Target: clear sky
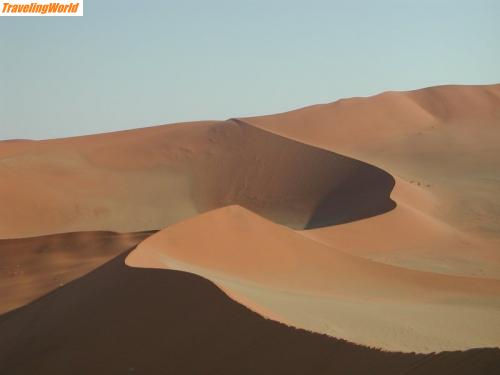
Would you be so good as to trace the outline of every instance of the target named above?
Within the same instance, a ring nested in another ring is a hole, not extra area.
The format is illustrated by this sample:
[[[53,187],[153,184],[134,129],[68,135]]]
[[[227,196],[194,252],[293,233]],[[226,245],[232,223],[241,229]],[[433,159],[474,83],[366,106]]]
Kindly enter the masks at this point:
[[[39,139],[93,133],[199,119],[217,119],[279,112],[321,102],[330,102],[342,97],[365,96],[388,90],[404,90],[442,84],[479,84],[500,83],[500,0],[307,0],[198,0],[155,1],[151,0],[85,0],[84,17],[0,17],[0,139],[19,138]]]

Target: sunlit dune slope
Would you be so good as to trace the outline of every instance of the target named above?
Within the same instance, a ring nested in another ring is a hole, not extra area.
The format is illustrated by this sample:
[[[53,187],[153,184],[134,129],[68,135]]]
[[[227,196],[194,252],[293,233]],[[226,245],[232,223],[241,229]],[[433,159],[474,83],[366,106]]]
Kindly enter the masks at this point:
[[[159,232],[142,242],[127,258],[127,264],[136,267],[170,268],[193,272],[212,280],[236,300],[264,315],[296,326],[346,339],[353,342],[386,349],[424,352],[500,346],[500,281],[496,280],[441,275],[427,272],[420,272],[387,265],[356,257],[314,241],[288,228],[273,223],[239,206],[228,206],[184,221]]]
[[[398,208],[386,214],[350,224],[308,231],[306,235],[356,254],[398,265],[453,274],[500,277],[500,175],[500,85],[486,86],[441,86],[406,92],[389,92],[367,98],[344,99],[333,103],[309,107],[281,114],[243,119],[248,123],[290,138],[365,161],[380,167],[395,177],[396,184],[391,196]]]

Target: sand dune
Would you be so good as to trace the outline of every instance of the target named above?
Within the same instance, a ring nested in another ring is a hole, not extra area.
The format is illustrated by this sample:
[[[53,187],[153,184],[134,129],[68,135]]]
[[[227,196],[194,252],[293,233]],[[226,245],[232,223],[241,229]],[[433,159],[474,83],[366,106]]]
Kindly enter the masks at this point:
[[[93,269],[128,246],[139,242],[146,234],[127,236],[104,234],[59,235],[37,239],[12,239],[67,232],[92,231],[133,232],[166,228],[143,243],[126,259],[131,266],[187,270],[212,280],[232,298],[267,317],[302,328],[385,349],[425,352],[500,345],[500,187],[498,171],[500,160],[500,85],[484,86],[442,86],[407,92],[388,92],[368,98],[353,98],[269,116],[176,124],[106,134],[42,141],[17,140],[0,143],[0,239],[0,286],[8,297],[0,304],[4,312],[25,303]],[[44,326],[31,325],[33,334],[24,332],[17,343],[35,342],[34,357],[45,351],[41,338],[47,326],[66,329],[64,338],[53,345],[67,340],[72,326],[88,318],[70,309],[86,301],[106,305],[109,313],[116,314],[115,306],[105,304],[117,288],[97,299],[89,295],[90,285],[80,294],[77,280],[74,299],[61,290],[33,303],[0,319],[0,324],[13,335],[35,316],[44,317]],[[139,274],[169,279],[174,271],[128,270],[113,263],[121,282],[137,283]],[[136,312],[125,319],[142,316],[132,298],[156,306],[133,293],[119,290],[122,306]],[[54,312],[50,300],[72,317],[51,326]],[[21,364],[14,349],[8,352],[9,369],[30,369]],[[94,309],[98,329],[104,332],[109,316]],[[181,306],[169,324],[187,330],[177,317],[191,314]],[[86,348],[99,337],[81,331],[82,345]],[[148,283],[149,297],[161,300],[161,290]],[[59,247],[59,241],[74,244],[74,251]],[[49,357],[54,361],[63,352],[56,348]],[[97,273],[102,283],[109,267]],[[193,338],[207,341],[211,333]],[[315,354],[307,353],[307,360],[316,360]],[[133,335],[142,337],[137,324]],[[104,368],[115,370],[114,363]]]
[[[108,232],[82,232],[80,233],[69,233],[39,237],[8,240],[0,240],[0,314],[21,306],[91,271],[122,252],[129,249],[151,234],[151,232],[143,232],[124,234]]]
[[[178,126],[172,125],[168,127],[160,127],[91,136],[42,141],[14,143],[0,146],[0,194],[2,198],[4,215],[0,218],[0,238],[14,238],[66,232],[104,230],[109,231],[128,232],[153,229],[174,222],[179,218],[189,217],[197,213],[189,198],[190,191],[185,175],[177,171],[168,163],[160,163],[159,160],[181,158],[183,154],[177,146],[173,147],[165,138],[177,134]],[[183,125],[188,129],[194,128],[192,133],[196,136],[196,130],[205,123]],[[157,198],[164,194],[176,198],[165,202]]]
[[[58,232],[89,230],[111,230],[121,232],[158,229],[199,213],[230,204],[239,204],[275,221],[296,228],[309,228],[352,221],[386,212],[396,206],[389,196],[394,183],[393,177],[382,170],[360,161],[291,140],[234,120],[222,122],[174,125],[85,137],[25,143],[3,151],[0,161],[0,177],[5,183],[0,186],[0,196],[5,197],[4,215],[0,219],[0,238],[10,238]]]
[[[449,222],[439,218],[438,198],[427,191],[400,179],[396,179],[396,185],[391,196],[397,203],[397,207],[386,214],[348,224],[300,232],[313,239],[338,248],[355,255],[382,262],[414,269],[456,275],[464,275],[480,277],[500,278],[500,242],[492,236],[482,236],[458,229]]]
[[[121,232],[159,229],[203,212],[230,204],[238,204],[274,221],[297,229],[309,228],[306,235],[349,252],[387,263],[417,269],[459,275],[500,278],[500,221],[500,187],[497,174],[500,158],[497,146],[500,142],[500,86],[442,86],[407,92],[390,92],[367,98],[354,98],[275,115],[218,122],[187,123],[60,140],[3,142],[0,146],[0,190],[4,214],[0,219],[0,239],[86,230],[109,230]]]
[[[126,263],[131,266],[176,269],[196,273],[213,281],[235,299],[266,316],[300,327],[342,338],[357,343],[385,349],[426,352],[500,346],[500,280],[448,276],[389,266],[353,256],[311,240],[289,229],[266,220],[239,206],[229,206],[185,221],[161,231],[142,242],[127,258]]]
[[[224,374],[353,374],[469,374],[493,374],[500,361],[500,350],[485,349],[424,355],[389,353],[358,346],[342,341],[292,328],[263,318],[229,299],[215,285],[196,275],[173,271],[130,268],[124,265],[124,256],[120,256],[93,272],[55,291],[27,306],[0,317],[0,373],[16,375],[27,374],[116,374],[123,373],[156,374],[160,373],[217,375]]]
[[[442,86],[407,92],[388,92],[373,97],[345,99],[334,103],[309,107],[281,114],[243,119],[248,123],[292,139],[363,160],[382,168],[395,177],[396,185],[391,195],[398,208],[385,215],[343,226],[338,226],[305,232],[310,236],[353,253],[389,263],[417,269],[456,274],[495,277],[500,277],[500,215],[500,186],[498,176],[500,133],[500,85],[485,86]]]

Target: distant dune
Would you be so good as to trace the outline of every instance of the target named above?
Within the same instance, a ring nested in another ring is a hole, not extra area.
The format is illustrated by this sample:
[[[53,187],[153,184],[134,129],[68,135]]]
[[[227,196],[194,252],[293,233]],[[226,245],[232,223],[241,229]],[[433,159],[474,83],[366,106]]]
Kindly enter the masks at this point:
[[[485,86],[441,86],[406,92],[389,92],[367,98],[344,99],[334,103],[309,107],[281,114],[244,119],[246,122],[280,135],[371,163],[391,174],[397,180],[391,197],[397,204],[396,209],[384,215],[346,225],[329,227],[305,232],[311,237],[355,254],[396,265],[445,273],[493,277],[500,278],[500,181],[499,171],[500,157],[500,85]]]
[[[102,371],[129,371],[115,366],[120,352],[130,358],[150,334],[155,338],[139,356],[141,365],[167,365],[155,356],[166,345],[181,359],[171,365],[172,371],[180,369],[182,357],[186,372],[200,370],[167,335],[153,335],[154,328],[174,328],[176,341],[202,340],[195,354],[198,359],[203,347],[216,356],[210,364],[212,373],[256,371],[232,350],[248,350],[284,373],[300,372],[302,361],[318,361],[318,373],[345,368],[323,358],[340,344],[332,338],[298,330],[264,319],[225,297],[216,287],[220,287],[229,297],[263,316],[293,326],[385,350],[426,352],[500,346],[500,85],[483,86],[441,86],[406,92],[387,92],[372,97],[346,99],[273,115],[175,124],[96,135],[40,141],[0,141],[0,294],[0,313],[28,304],[0,317],[0,355],[0,374],[3,362],[8,373],[32,373],[38,365],[47,373],[65,373],[68,355],[90,372],[98,368],[84,363],[81,354],[97,342],[111,349],[113,359],[102,362]],[[368,362],[383,373],[438,371],[452,357],[461,371],[473,374],[473,362],[481,374],[499,366],[498,349],[456,353],[437,356],[392,356],[362,348]],[[145,240],[127,258],[128,269],[121,256],[87,276],[81,277],[155,232],[161,231]],[[282,340],[294,336],[292,349],[261,345],[264,340]],[[246,331],[267,332],[239,347],[234,344]],[[342,351],[351,362],[358,360],[357,347],[342,343]],[[34,361],[24,364],[18,350],[30,343]],[[212,301],[226,315],[208,314],[206,324],[200,319]],[[165,323],[155,314],[175,308]],[[195,295],[203,300],[183,305],[177,302]],[[221,360],[224,352],[230,350],[236,362]],[[62,333],[44,341],[49,328]],[[232,322],[237,335],[222,328]],[[291,367],[279,365],[286,356]],[[178,291],[172,286],[173,279],[180,283]],[[110,340],[102,338],[109,326]],[[95,294],[101,284],[110,286]],[[189,271],[199,277],[171,270]],[[319,352],[303,349],[309,344]],[[123,349],[127,338],[134,343]]]

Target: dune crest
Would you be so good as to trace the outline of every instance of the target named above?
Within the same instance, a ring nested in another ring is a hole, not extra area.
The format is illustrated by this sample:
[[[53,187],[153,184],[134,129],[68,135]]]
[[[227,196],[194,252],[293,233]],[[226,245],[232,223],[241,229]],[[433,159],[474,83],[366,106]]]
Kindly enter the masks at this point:
[[[134,267],[177,269],[198,274],[213,281],[234,298],[256,311],[295,326],[345,339],[357,343],[389,350],[428,352],[447,350],[461,350],[474,347],[500,347],[500,316],[500,281],[488,279],[449,276],[417,271],[386,265],[350,255],[312,240],[286,227],[275,224],[239,206],[229,206],[187,220],[165,229],[143,241],[126,259],[127,264]]]
[[[274,221],[297,229],[312,228],[349,222],[384,213],[394,208],[395,204],[389,197],[394,184],[394,178],[386,172],[367,163],[289,139],[236,120],[219,122],[179,124],[122,132],[57,140],[23,143],[19,149],[0,149],[0,178],[8,183],[0,185],[0,196],[9,197],[3,208],[6,214],[0,220],[0,238],[13,238],[60,232],[107,230],[122,232],[159,229],[200,213],[231,204],[242,205]]]
[[[285,137],[364,161],[383,169],[395,177],[395,186],[390,196],[398,206],[387,214],[348,224],[303,232],[308,236],[358,255],[395,265],[450,274],[500,278],[500,255],[497,250],[500,246],[500,186],[498,178],[498,167],[500,160],[500,84],[485,86],[440,86],[405,92],[387,92],[372,97],[345,99],[332,103],[308,107],[280,114],[241,119],[247,123]]]

